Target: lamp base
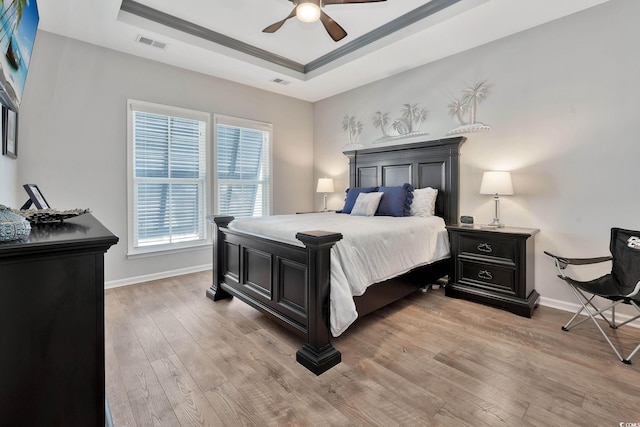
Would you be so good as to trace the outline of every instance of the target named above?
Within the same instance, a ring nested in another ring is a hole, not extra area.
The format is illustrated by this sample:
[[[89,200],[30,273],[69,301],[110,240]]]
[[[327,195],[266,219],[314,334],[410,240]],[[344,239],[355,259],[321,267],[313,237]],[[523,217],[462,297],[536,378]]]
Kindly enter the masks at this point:
[[[498,194],[495,194],[494,199],[495,208],[495,212],[494,217],[491,223],[486,225],[486,228],[504,228],[504,224],[500,224],[499,213],[499,198]]]
[[[494,218],[492,222],[488,224],[484,225],[482,225],[482,228],[503,228],[506,226],[500,222],[498,218]]]
[[[503,228],[506,226],[503,224],[496,224],[490,223],[492,224],[484,224],[480,225],[480,228],[487,229],[492,229]]]

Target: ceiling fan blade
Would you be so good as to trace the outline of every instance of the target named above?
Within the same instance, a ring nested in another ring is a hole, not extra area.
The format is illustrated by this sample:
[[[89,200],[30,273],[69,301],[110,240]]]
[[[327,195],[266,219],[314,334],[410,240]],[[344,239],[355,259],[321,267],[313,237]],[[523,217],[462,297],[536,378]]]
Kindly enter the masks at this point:
[[[340,4],[359,3],[365,3],[376,2],[387,1],[385,0],[324,0],[324,4],[326,5],[333,4]]]
[[[345,30],[335,21],[330,17],[323,11],[321,11],[320,19],[326,30],[334,41],[336,42],[344,38],[347,34]]]
[[[273,33],[280,29],[285,22],[289,19],[296,16],[296,8],[294,7],[292,11],[287,17],[282,20],[275,23],[263,29],[262,32],[269,33]]]

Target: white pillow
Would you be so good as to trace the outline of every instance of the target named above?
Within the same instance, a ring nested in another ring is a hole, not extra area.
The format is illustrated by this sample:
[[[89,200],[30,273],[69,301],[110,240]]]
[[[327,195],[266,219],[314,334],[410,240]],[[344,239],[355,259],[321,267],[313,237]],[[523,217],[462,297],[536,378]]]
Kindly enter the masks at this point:
[[[357,198],[355,202],[354,206],[350,214],[360,216],[373,216],[377,209],[381,199],[383,192],[372,192],[370,193],[360,193]]]
[[[411,206],[411,215],[425,217],[433,216],[435,213],[435,206],[438,190],[430,187],[425,187],[427,188],[415,189],[413,193],[413,200]]]

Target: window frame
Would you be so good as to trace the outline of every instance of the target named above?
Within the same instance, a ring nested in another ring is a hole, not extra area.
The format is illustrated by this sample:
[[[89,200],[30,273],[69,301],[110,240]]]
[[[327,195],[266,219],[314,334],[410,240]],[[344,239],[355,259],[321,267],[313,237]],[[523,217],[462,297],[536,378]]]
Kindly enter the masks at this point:
[[[219,196],[220,190],[217,170],[218,154],[218,124],[268,132],[269,143],[268,152],[269,160],[268,172],[269,176],[267,181],[268,185],[267,197],[269,206],[266,215],[273,215],[273,126],[271,123],[248,119],[241,118],[219,114],[214,114],[213,123],[213,148],[212,152],[213,184],[213,198],[212,202],[213,206],[213,212],[219,216]]]
[[[133,258],[144,257],[169,253],[195,250],[212,245],[212,236],[208,226],[206,217],[211,210],[211,163],[210,159],[211,149],[211,113],[131,99],[127,99],[127,206],[128,228],[128,245],[127,258]],[[184,242],[145,246],[141,247],[135,245],[136,198],[135,191],[136,182],[135,173],[134,146],[134,111],[142,111],[146,113],[157,114],[172,117],[177,117],[205,122],[204,160],[205,165],[204,188],[203,192],[204,204],[202,223],[204,234],[204,239]]]

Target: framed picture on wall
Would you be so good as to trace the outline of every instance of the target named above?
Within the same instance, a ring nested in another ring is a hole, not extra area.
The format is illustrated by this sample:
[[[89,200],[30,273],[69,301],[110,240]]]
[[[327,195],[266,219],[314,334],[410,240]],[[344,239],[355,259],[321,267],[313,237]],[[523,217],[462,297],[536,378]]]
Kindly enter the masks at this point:
[[[17,158],[18,150],[18,120],[17,113],[3,106],[2,109],[2,154],[14,159]]]

